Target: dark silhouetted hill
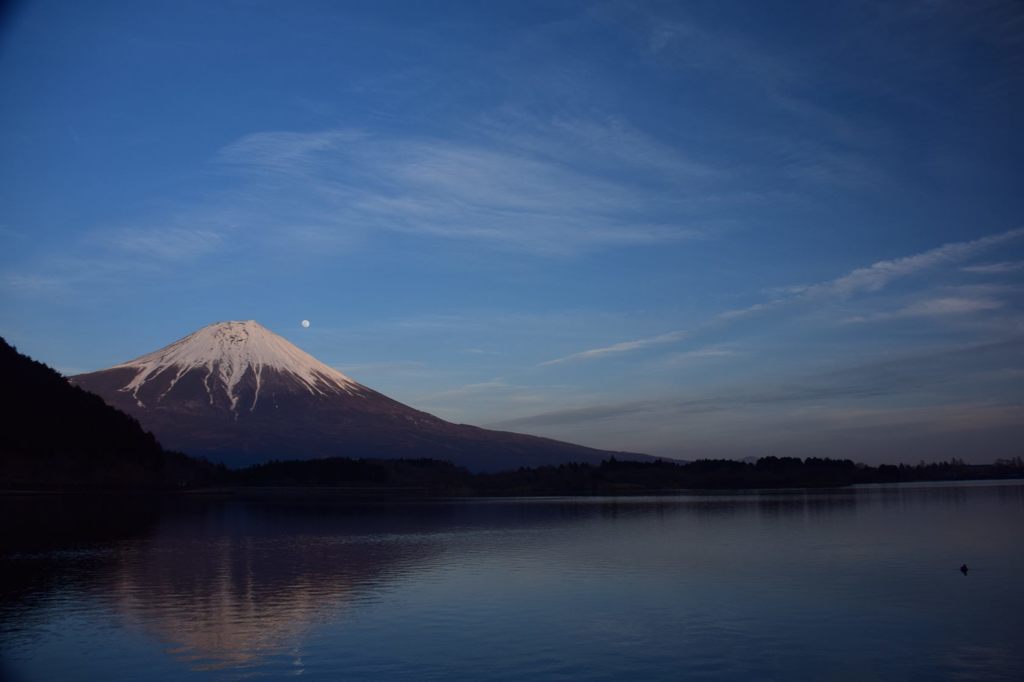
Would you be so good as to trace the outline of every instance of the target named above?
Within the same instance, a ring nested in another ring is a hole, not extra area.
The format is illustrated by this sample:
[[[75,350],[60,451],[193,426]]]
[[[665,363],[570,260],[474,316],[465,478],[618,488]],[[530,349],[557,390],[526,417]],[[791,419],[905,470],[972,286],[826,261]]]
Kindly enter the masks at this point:
[[[109,406],[99,397],[70,384],[65,377],[46,365],[21,354],[4,340],[0,338],[0,413],[4,421],[0,434],[0,489],[47,489],[176,488],[209,484],[219,475],[219,469],[208,463],[177,453],[165,451],[151,434],[143,430],[136,420]]]

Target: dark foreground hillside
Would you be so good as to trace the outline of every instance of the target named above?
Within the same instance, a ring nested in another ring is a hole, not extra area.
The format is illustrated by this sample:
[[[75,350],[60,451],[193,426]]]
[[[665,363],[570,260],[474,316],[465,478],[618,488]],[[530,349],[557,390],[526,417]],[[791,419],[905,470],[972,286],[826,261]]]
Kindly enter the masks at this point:
[[[73,386],[60,374],[46,365],[21,354],[4,340],[0,339],[0,413],[4,420],[0,432],[0,489],[25,489],[176,488],[209,484],[218,474],[220,468],[178,453],[165,451],[151,434],[143,430],[134,419],[107,405],[100,397]]]

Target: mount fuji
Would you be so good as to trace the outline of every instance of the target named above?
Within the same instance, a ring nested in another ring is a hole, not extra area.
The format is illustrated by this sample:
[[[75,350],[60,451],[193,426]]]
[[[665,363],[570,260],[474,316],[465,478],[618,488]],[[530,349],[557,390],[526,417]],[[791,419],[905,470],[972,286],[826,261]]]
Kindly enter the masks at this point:
[[[167,447],[237,467],[269,460],[307,459],[330,457],[377,458],[430,458],[447,460],[479,472],[571,462],[599,462],[614,456],[620,459],[654,459],[644,455],[600,450],[544,438],[451,423],[403,404],[364,386],[319,360],[252,320],[221,322],[203,328],[159,350],[100,371],[74,376],[69,380],[135,418]]]

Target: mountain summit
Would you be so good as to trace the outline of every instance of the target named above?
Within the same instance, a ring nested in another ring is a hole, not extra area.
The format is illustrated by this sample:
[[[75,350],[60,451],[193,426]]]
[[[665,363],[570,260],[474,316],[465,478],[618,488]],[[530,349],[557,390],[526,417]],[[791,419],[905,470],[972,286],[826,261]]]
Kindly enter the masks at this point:
[[[303,459],[327,457],[430,458],[449,460],[474,470],[488,471],[569,462],[598,462],[609,457],[647,459],[644,455],[598,450],[554,440],[451,423],[403,404],[362,385],[320,361],[254,321],[230,321],[209,325],[159,350],[101,371],[73,376],[70,381],[103,397],[108,403],[135,417],[167,447],[238,466],[274,459]]]
[[[257,406],[265,377],[268,386],[324,396],[340,392],[355,396],[364,388],[340,372],[319,361],[258,323],[252,320],[223,322],[210,325],[164,348],[111,368],[136,370],[135,377],[120,390],[130,392],[139,407],[146,407],[139,391],[158,404],[172,393],[182,378],[196,372],[202,376],[202,384],[211,405],[220,405],[237,414],[240,408],[252,412]],[[153,390],[159,387],[161,391],[153,398]]]

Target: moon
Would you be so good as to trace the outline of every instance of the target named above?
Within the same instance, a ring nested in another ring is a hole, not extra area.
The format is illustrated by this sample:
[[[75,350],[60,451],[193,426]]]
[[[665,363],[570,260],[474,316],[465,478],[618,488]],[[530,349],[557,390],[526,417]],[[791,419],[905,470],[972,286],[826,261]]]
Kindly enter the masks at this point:
[[[305,319],[300,323],[303,328],[309,328],[310,326],[310,321]]]

